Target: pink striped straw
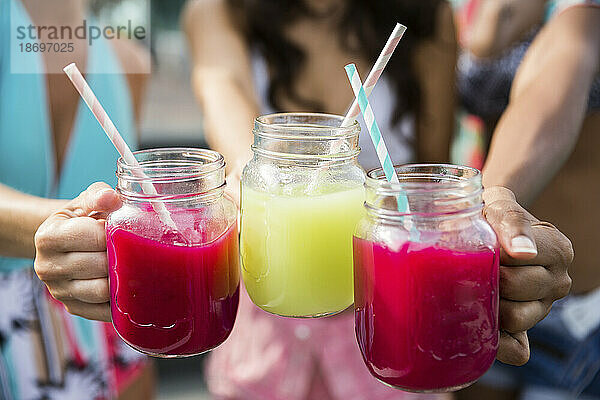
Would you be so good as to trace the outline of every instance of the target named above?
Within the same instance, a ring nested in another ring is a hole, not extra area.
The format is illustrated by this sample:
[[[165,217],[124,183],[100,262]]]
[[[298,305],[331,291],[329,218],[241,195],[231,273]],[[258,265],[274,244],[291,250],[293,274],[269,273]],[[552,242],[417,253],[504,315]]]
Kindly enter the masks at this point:
[[[105,132],[127,165],[140,168],[139,171],[137,168],[133,169],[133,174],[142,179],[150,179],[143,172],[136,158],[105,111],[78,69],[74,62],[64,67],[63,70],[69,78],[80,95],[102,127]],[[173,229],[178,230],[164,203],[160,202],[154,203],[153,201],[152,206],[163,223]],[[141,183],[142,190],[145,194],[154,195],[158,194],[154,185],[150,182],[146,181]]]
[[[403,24],[397,23],[386,44],[383,48],[379,56],[369,73],[363,85],[367,97],[369,96],[401,39],[407,28]],[[350,126],[360,112],[360,108],[358,102],[355,98],[346,115],[341,125],[343,127]]]

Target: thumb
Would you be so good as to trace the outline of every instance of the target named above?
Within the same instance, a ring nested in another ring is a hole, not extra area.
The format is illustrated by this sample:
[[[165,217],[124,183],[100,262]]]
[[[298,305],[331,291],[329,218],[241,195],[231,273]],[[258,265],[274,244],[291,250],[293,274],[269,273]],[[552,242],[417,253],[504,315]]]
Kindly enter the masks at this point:
[[[67,207],[75,216],[92,216],[96,218],[101,218],[118,209],[121,207],[121,199],[114,189],[104,182],[96,182],[91,185],[77,197],[70,202]]]
[[[486,203],[484,210],[484,215],[496,233],[502,249],[512,258],[525,259],[533,258],[538,254],[532,227],[532,223],[536,219],[517,203],[513,193],[508,189],[500,187],[493,187],[485,190],[483,196]]]

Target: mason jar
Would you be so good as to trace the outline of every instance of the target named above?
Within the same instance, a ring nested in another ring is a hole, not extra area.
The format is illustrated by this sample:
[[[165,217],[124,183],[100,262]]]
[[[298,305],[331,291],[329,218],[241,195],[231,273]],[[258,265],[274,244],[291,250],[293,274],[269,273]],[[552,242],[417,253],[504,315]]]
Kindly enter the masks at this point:
[[[367,367],[376,378],[389,385],[408,391],[452,391],[467,386],[482,376],[494,362],[499,342],[498,317],[499,294],[498,289],[499,250],[495,233],[483,216],[481,173],[476,169],[452,165],[419,164],[396,167],[399,183],[388,183],[381,168],[367,173],[366,186],[365,217],[359,222],[353,239],[355,299],[355,327],[358,343]]]
[[[352,237],[356,224],[363,214],[364,188],[364,172],[357,162],[359,126],[356,122],[348,127],[340,127],[343,116],[312,113],[281,113],[258,117],[254,124],[253,158],[243,169],[241,187],[241,229],[240,246],[244,284],[252,301],[264,310],[277,315],[292,317],[319,317],[338,313],[349,307],[353,301]]]
[[[239,295],[239,278],[237,210],[232,200],[224,195],[225,181],[225,163],[222,155],[210,150],[178,148],[139,151],[134,154],[140,166],[126,165],[122,159],[117,162],[118,192],[122,201],[122,207],[109,215],[106,226],[112,322],[116,331],[126,343],[138,351],[157,357],[182,357],[203,353],[221,344],[230,334],[236,317]]]

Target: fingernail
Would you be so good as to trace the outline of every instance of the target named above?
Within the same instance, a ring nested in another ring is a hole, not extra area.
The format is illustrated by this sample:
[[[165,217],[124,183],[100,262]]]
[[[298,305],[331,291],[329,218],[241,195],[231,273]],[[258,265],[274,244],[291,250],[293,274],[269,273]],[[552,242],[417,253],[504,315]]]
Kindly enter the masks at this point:
[[[529,237],[522,235],[519,236],[515,237],[511,240],[511,251],[514,253],[519,253],[532,254],[537,255],[537,250],[535,245]]]

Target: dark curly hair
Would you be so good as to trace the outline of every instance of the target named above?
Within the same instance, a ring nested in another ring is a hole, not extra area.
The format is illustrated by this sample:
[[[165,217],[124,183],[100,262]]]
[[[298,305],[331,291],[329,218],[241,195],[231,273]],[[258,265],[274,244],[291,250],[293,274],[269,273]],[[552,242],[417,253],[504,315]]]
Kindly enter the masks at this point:
[[[349,50],[357,46],[367,61],[374,62],[397,21],[406,25],[408,29],[386,69],[386,73],[396,93],[396,101],[393,122],[397,123],[406,111],[417,113],[420,102],[420,88],[410,61],[418,43],[434,34],[438,6],[445,0],[344,0],[344,7],[338,28],[340,45]],[[257,50],[264,56],[270,70],[270,82],[268,90],[268,99],[273,108],[282,110],[280,100],[283,95],[313,111],[322,110],[321,104],[315,100],[301,97],[294,89],[293,80],[303,65],[305,53],[301,47],[287,39],[283,32],[285,27],[299,18],[317,16],[304,0],[227,0],[227,4],[240,28],[244,33],[250,47]],[[352,47],[350,37],[356,43]]]

